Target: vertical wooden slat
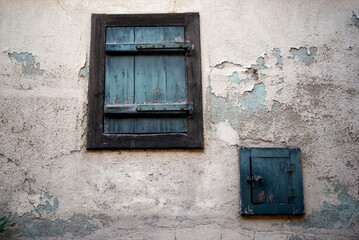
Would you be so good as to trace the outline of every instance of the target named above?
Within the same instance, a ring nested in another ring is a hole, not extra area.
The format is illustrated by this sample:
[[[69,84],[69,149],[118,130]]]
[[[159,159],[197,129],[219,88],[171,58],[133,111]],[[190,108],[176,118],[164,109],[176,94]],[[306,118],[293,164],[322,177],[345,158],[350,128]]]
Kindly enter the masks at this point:
[[[105,104],[125,104],[134,102],[134,56],[115,56],[107,55],[106,58],[105,81]],[[125,118],[111,118],[104,116],[104,133],[134,133],[134,120]],[[134,43],[134,27],[115,27],[115,28],[106,28],[106,43]]]
[[[111,56],[107,55],[106,59],[105,94],[105,104],[132,104],[134,101],[134,56]],[[104,133],[134,133],[134,121],[129,119],[109,118],[105,116],[104,121]]]
[[[287,162],[290,162],[290,158],[276,157],[261,157],[257,158],[253,156],[251,162],[252,168],[252,172],[253,178],[258,178],[253,182],[252,195],[253,203],[288,203],[288,193],[291,186],[290,182],[291,180],[291,175],[286,172],[286,166]],[[259,175],[264,180],[258,181]]]
[[[182,102],[186,100],[186,94],[185,63],[184,56],[159,56],[136,56],[135,63],[136,72],[135,97],[135,103],[153,103],[166,102],[170,103],[175,102]],[[181,132],[187,132],[186,118],[142,118],[136,120],[136,133],[148,133]],[[146,42],[146,43],[167,41],[171,42],[176,41],[184,41],[184,27],[139,27],[135,29],[135,42]]]

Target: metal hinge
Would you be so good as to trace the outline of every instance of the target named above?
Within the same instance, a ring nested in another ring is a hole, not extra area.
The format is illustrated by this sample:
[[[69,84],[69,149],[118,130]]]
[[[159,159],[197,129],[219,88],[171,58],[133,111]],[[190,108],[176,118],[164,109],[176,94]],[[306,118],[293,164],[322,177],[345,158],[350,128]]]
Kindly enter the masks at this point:
[[[286,172],[287,172],[291,173],[296,171],[296,167],[295,164],[289,162],[289,163],[286,164]]]
[[[288,198],[296,198],[297,196],[296,197],[296,193],[295,189],[290,189],[288,193]]]

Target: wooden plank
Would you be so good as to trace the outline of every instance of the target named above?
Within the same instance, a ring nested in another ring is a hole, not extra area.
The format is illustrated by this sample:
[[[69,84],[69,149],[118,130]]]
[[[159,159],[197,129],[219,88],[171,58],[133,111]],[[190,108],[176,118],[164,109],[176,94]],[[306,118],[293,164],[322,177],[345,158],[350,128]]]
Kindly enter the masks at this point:
[[[105,22],[107,26],[115,27],[122,26],[151,26],[151,27],[156,26],[182,26],[186,24],[186,16],[197,14],[195,13],[169,13],[165,14],[124,14],[120,15],[116,14],[112,14],[106,15]]]
[[[166,91],[167,93],[166,98],[168,102],[183,102],[187,101],[187,88],[186,84],[185,61],[185,56],[165,56],[166,67]]]
[[[265,157],[261,158],[252,157],[251,160],[252,178],[255,179],[252,185],[252,195],[253,203],[288,203],[288,193],[291,186],[291,174],[286,173],[286,164],[290,162],[290,158],[269,158]],[[259,177],[261,177],[262,181],[258,180]]]
[[[245,147],[240,147],[239,149],[238,147],[239,159],[239,175],[240,197],[240,210],[241,214],[253,214],[253,210],[251,200],[251,188],[250,184],[246,180],[251,177],[250,154],[250,149]]]
[[[170,57],[174,57],[175,60],[177,56],[136,56],[135,59],[135,74],[136,78],[135,87],[136,90],[135,95],[135,103],[140,104],[147,103],[145,104],[154,103],[167,103],[167,82],[167,78],[172,72],[176,72],[176,70],[167,68],[167,63],[171,61]],[[136,120],[136,128],[135,132],[140,133],[150,133],[165,132],[169,129],[167,119],[163,118],[143,118]],[[171,120],[172,125],[170,129],[173,133],[177,130],[177,132],[186,132],[186,122],[185,118],[180,119],[176,118]],[[183,66],[175,66],[180,68]]]
[[[135,94],[134,103],[140,104],[157,103],[162,103],[166,102],[166,79],[165,60],[165,56],[135,56]]]
[[[185,68],[185,56],[166,56],[166,70],[167,68],[166,75],[166,91],[167,95],[166,96],[167,102],[173,103],[176,102],[183,102],[187,101],[187,88]],[[168,119],[167,122],[169,132],[174,132],[178,131],[187,132],[187,118],[181,118],[176,119]]]
[[[133,104],[134,100],[134,56],[114,56],[106,55],[106,64],[105,87],[105,104],[126,104],[128,103]],[[106,115],[104,118],[104,133],[129,133],[134,132],[135,126],[134,121],[130,119],[126,119],[110,118]]]
[[[110,27],[106,29],[106,42],[107,44],[112,43],[110,44],[122,43],[120,44],[127,43],[133,43],[134,41],[134,28],[132,27]]]
[[[105,86],[105,104],[134,104],[134,84],[135,80],[134,71],[134,56],[116,56],[106,55]]]
[[[151,43],[170,42],[184,42],[184,27],[135,27],[135,42],[138,43]]]
[[[289,150],[290,149],[284,148],[253,148],[251,151],[251,157],[290,157]]]
[[[91,21],[91,38],[90,61],[90,76],[89,80],[88,101],[88,113],[87,136],[87,141],[86,146],[88,149],[95,148],[101,148],[103,144],[103,118],[104,88],[104,84],[105,54],[104,50],[105,48],[105,33],[106,25],[103,20],[106,19],[106,15],[101,14],[97,14],[92,16]]]
[[[187,128],[188,138],[197,143],[193,143],[196,144],[202,145],[202,149],[204,147],[203,136],[203,121],[202,98],[202,83],[201,60],[200,30],[200,22],[198,13],[186,13],[185,18],[185,41],[189,41],[192,43],[193,47],[190,55],[186,55],[186,63],[187,97],[187,101],[193,104],[194,108],[193,116],[187,120]]]

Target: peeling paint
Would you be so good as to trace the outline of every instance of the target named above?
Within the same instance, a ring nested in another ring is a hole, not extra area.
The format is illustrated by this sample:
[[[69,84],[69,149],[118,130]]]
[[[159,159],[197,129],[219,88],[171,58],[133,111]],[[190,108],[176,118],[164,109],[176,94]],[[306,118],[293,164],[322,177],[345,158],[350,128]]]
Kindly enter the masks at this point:
[[[338,194],[339,205],[334,205],[327,202],[323,202],[323,209],[319,211],[315,211],[311,214],[306,217],[302,222],[297,222],[293,225],[299,225],[305,228],[318,228],[333,229],[336,223],[340,223],[345,226],[349,229],[351,229],[359,219],[359,202],[354,200],[347,192],[345,187],[339,184],[335,184],[334,192],[328,191],[329,194]]]
[[[100,229],[100,228],[108,226],[110,222],[110,218],[107,216],[102,214],[93,216],[90,217],[82,214],[75,214],[70,218],[66,220],[57,218],[53,220],[43,218],[39,219],[32,212],[28,212],[20,217],[16,212],[12,222],[15,223],[8,227],[6,232],[0,233],[0,237],[14,237],[18,238],[23,237],[29,238],[36,239],[40,237],[63,237],[68,234],[70,234],[74,237],[83,237],[93,233]]]
[[[83,78],[88,79],[89,77],[89,59],[87,54],[86,53],[86,58],[84,66],[80,68],[82,69],[79,70],[78,76],[79,78]]]
[[[307,65],[309,65],[313,63],[315,59],[314,58],[317,53],[317,48],[315,47],[310,47],[308,52],[308,50],[307,47],[300,47],[299,49],[295,48],[292,48],[288,51],[293,54],[293,57],[297,57],[299,60]]]
[[[59,206],[59,202],[57,197],[54,197],[52,205],[47,199],[45,203],[46,204],[40,204],[36,207],[37,211],[41,213],[45,212],[48,213],[56,211],[56,210]]]
[[[264,57],[261,57],[257,58],[256,62],[258,63],[254,65],[252,63],[251,67],[253,69],[266,69],[267,67],[265,65],[265,61]]]
[[[239,83],[241,82],[238,76],[238,72],[234,72],[233,75],[229,76],[229,80],[233,83],[241,84]]]
[[[8,53],[9,58],[13,58],[14,59],[22,65],[22,71],[24,75],[43,75],[43,74],[45,71],[46,70],[40,69],[40,63],[38,63],[36,62],[32,53],[24,52],[19,53],[15,52],[11,52],[13,53]]]
[[[272,51],[274,55],[277,60],[276,66],[280,68],[284,67],[283,66],[283,63],[281,53],[279,48],[274,48]]]
[[[242,65],[228,61],[224,61],[219,64],[217,64],[213,67],[217,68],[222,69],[228,66],[232,65],[240,67],[242,67]]]
[[[355,13],[354,14],[354,10],[352,13],[352,17],[351,20],[355,26],[359,29],[359,20]]]
[[[253,90],[250,92],[246,92],[244,96],[239,96],[238,102],[241,104],[241,110],[249,112],[253,112],[257,110],[266,110],[267,108],[265,104],[265,102],[266,92],[264,83],[258,83],[260,84],[255,84]]]

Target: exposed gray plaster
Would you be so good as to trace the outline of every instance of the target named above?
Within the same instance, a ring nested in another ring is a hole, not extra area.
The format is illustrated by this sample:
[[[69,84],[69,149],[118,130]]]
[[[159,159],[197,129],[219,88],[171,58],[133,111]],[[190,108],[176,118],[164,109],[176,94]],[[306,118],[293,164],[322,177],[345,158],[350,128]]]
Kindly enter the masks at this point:
[[[40,69],[40,63],[38,63],[36,62],[32,53],[24,52],[19,53],[15,52],[11,52],[13,53],[8,53],[9,58],[13,58],[14,59],[22,65],[22,71],[24,75],[43,75],[43,74],[45,71],[46,70]]]

